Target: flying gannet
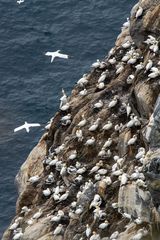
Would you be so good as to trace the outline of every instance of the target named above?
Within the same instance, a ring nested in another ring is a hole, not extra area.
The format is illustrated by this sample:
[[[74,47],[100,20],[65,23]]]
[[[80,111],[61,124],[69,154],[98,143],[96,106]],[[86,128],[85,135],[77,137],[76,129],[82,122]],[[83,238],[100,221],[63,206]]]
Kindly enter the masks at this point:
[[[17,3],[20,4],[24,2],[24,0],[17,0]]]
[[[42,126],[38,123],[27,123],[25,120],[25,123],[21,126],[14,129],[14,132],[20,131],[20,130],[25,129],[27,130],[25,131],[29,133],[30,129],[28,128],[33,127],[37,127]]]
[[[67,59],[68,59],[69,56],[66,54],[64,54],[60,53],[60,50],[58,50],[54,52],[49,52],[49,51],[45,53],[46,56],[50,56],[51,58],[51,64],[56,57]]]

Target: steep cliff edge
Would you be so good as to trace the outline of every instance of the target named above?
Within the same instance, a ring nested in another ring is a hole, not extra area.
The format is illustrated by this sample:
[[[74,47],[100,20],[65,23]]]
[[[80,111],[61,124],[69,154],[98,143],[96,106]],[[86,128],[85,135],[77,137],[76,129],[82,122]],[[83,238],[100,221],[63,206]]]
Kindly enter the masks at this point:
[[[103,61],[98,61],[92,66],[92,70],[77,82],[70,97],[66,98],[65,93],[61,101],[60,110],[51,121],[47,132],[42,137],[38,144],[32,151],[21,168],[16,179],[19,187],[19,196],[16,208],[16,215],[8,229],[4,233],[2,240],[16,239],[31,240],[101,240],[114,239],[121,240],[160,239],[159,225],[160,221],[160,60],[159,56],[160,22],[160,0],[140,0],[131,11],[130,22],[125,23],[114,47]]]

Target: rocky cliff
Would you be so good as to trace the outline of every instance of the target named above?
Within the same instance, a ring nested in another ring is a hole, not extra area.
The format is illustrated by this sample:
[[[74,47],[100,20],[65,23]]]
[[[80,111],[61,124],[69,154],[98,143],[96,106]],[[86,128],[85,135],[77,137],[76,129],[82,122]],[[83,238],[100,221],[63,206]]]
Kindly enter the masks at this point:
[[[21,168],[16,178],[19,188],[19,195],[16,208],[16,215],[3,236],[3,240],[15,239],[32,240],[103,240],[112,239],[123,240],[160,239],[159,225],[160,221],[160,87],[160,61],[159,57],[160,21],[160,0],[140,0],[132,9],[130,19],[123,25],[121,33],[118,37],[114,47],[103,60],[94,63],[90,72],[84,75],[77,83],[69,97],[63,92],[60,105],[60,109],[52,119],[47,127],[47,132],[43,135],[38,144],[32,151]]]

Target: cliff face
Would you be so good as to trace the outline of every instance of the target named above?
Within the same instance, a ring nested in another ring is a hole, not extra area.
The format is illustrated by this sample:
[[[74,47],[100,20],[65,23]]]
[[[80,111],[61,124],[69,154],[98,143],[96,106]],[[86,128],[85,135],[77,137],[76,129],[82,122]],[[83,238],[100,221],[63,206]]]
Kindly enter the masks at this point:
[[[60,110],[52,119],[47,132],[32,151],[26,161],[22,166],[16,179],[19,187],[19,196],[16,208],[16,215],[11,224],[3,236],[3,240],[15,239],[32,240],[86,240],[110,239],[127,240],[150,239],[159,240],[160,206],[160,84],[160,63],[159,54],[160,18],[160,0],[142,0],[131,10],[130,22],[123,25],[121,34],[118,36],[115,46],[104,60],[93,65],[92,70],[81,79],[74,88],[70,97],[66,98],[65,94],[61,100]]]

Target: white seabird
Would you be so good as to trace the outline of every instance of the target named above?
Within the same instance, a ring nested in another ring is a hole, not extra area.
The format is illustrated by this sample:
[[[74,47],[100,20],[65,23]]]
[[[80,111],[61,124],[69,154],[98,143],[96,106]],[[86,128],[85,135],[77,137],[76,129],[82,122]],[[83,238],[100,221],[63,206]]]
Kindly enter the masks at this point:
[[[153,64],[152,60],[149,59],[146,65],[145,70],[146,68],[145,72],[149,71],[152,67],[153,65]]]
[[[116,107],[116,105],[118,101],[118,96],[114,96],[113,100],[109,103],[108,107],[111,108],[113,108],[115,105]]]
[[[103,102],[104,101],[100,100],[98,102],[94,104],[94,108],[97,109],[99,109],[103,107]]]
[[[89,128],[88,130],[92,132],[92,131],[96,131],[99,125],[99,123],[101,119],[102,118],[98,118]]]
[[[19,4],[24,3],[24,0],[17,0],[18,5]]]
[[[88,223],[86,226],[86,231],[85,232],[88,239],[91,234],[91,229]]]
[[[96,138],[92,137],[86,141],[85,145],[90,146],[94,144],[95,143],[95,139]]]
[[[128,76],[127,81],[126,79],[127,84],[132,84],[135,77],[133,74],[132,74]]]
[[[102,223],[97,227],[100,229],[105,229],[109,224],[108,220],[104,220],[106,221]]]
[[[137,140],[137,135],[133,135],[133,137],[129,139],[128,144],[127,142],[128,147],[129,145],[133,145]]]
[[[84,114],[82,114],[82,119],[78,124],[77,126],[80,127],[86,126],[85,125],[87,122],[86,117],[85,119]]]
[[[136,19],[140,17],[141,16],[143,12],[143,9],[140,5],[137,11],[135,16],[136,18]]]
[[[102,129],[105,130],[110,130],[111,129],[113,125],[111,121],[108,121],[107,124],[104,125]]]
[[[64,54],[60,53],[60,50],[58,50],[54,52],[49,52],[49,51],[45,53],[46,56],[50,56],[51,58],[51,64],[56,57],[57,57],[65,59],[68,59],[69,56],[66,54]]]
[[[30,127],[37,127],[42,126],[38,123],[27,123],[25,120],[25,123],[21,126],[14,129],[14,132],[21,131],[19,130],[26,129],[26,132],[29,133],[30,129]]]
[[[35,175],[31,177],[28,179],[29,182],[33,184],[39,181],[40,177],[37,175]]]
[[[53,233],[55,235],[59,235],[61,233],[63,229],[63,225],[61,224],[59,224],[56,228]]]

